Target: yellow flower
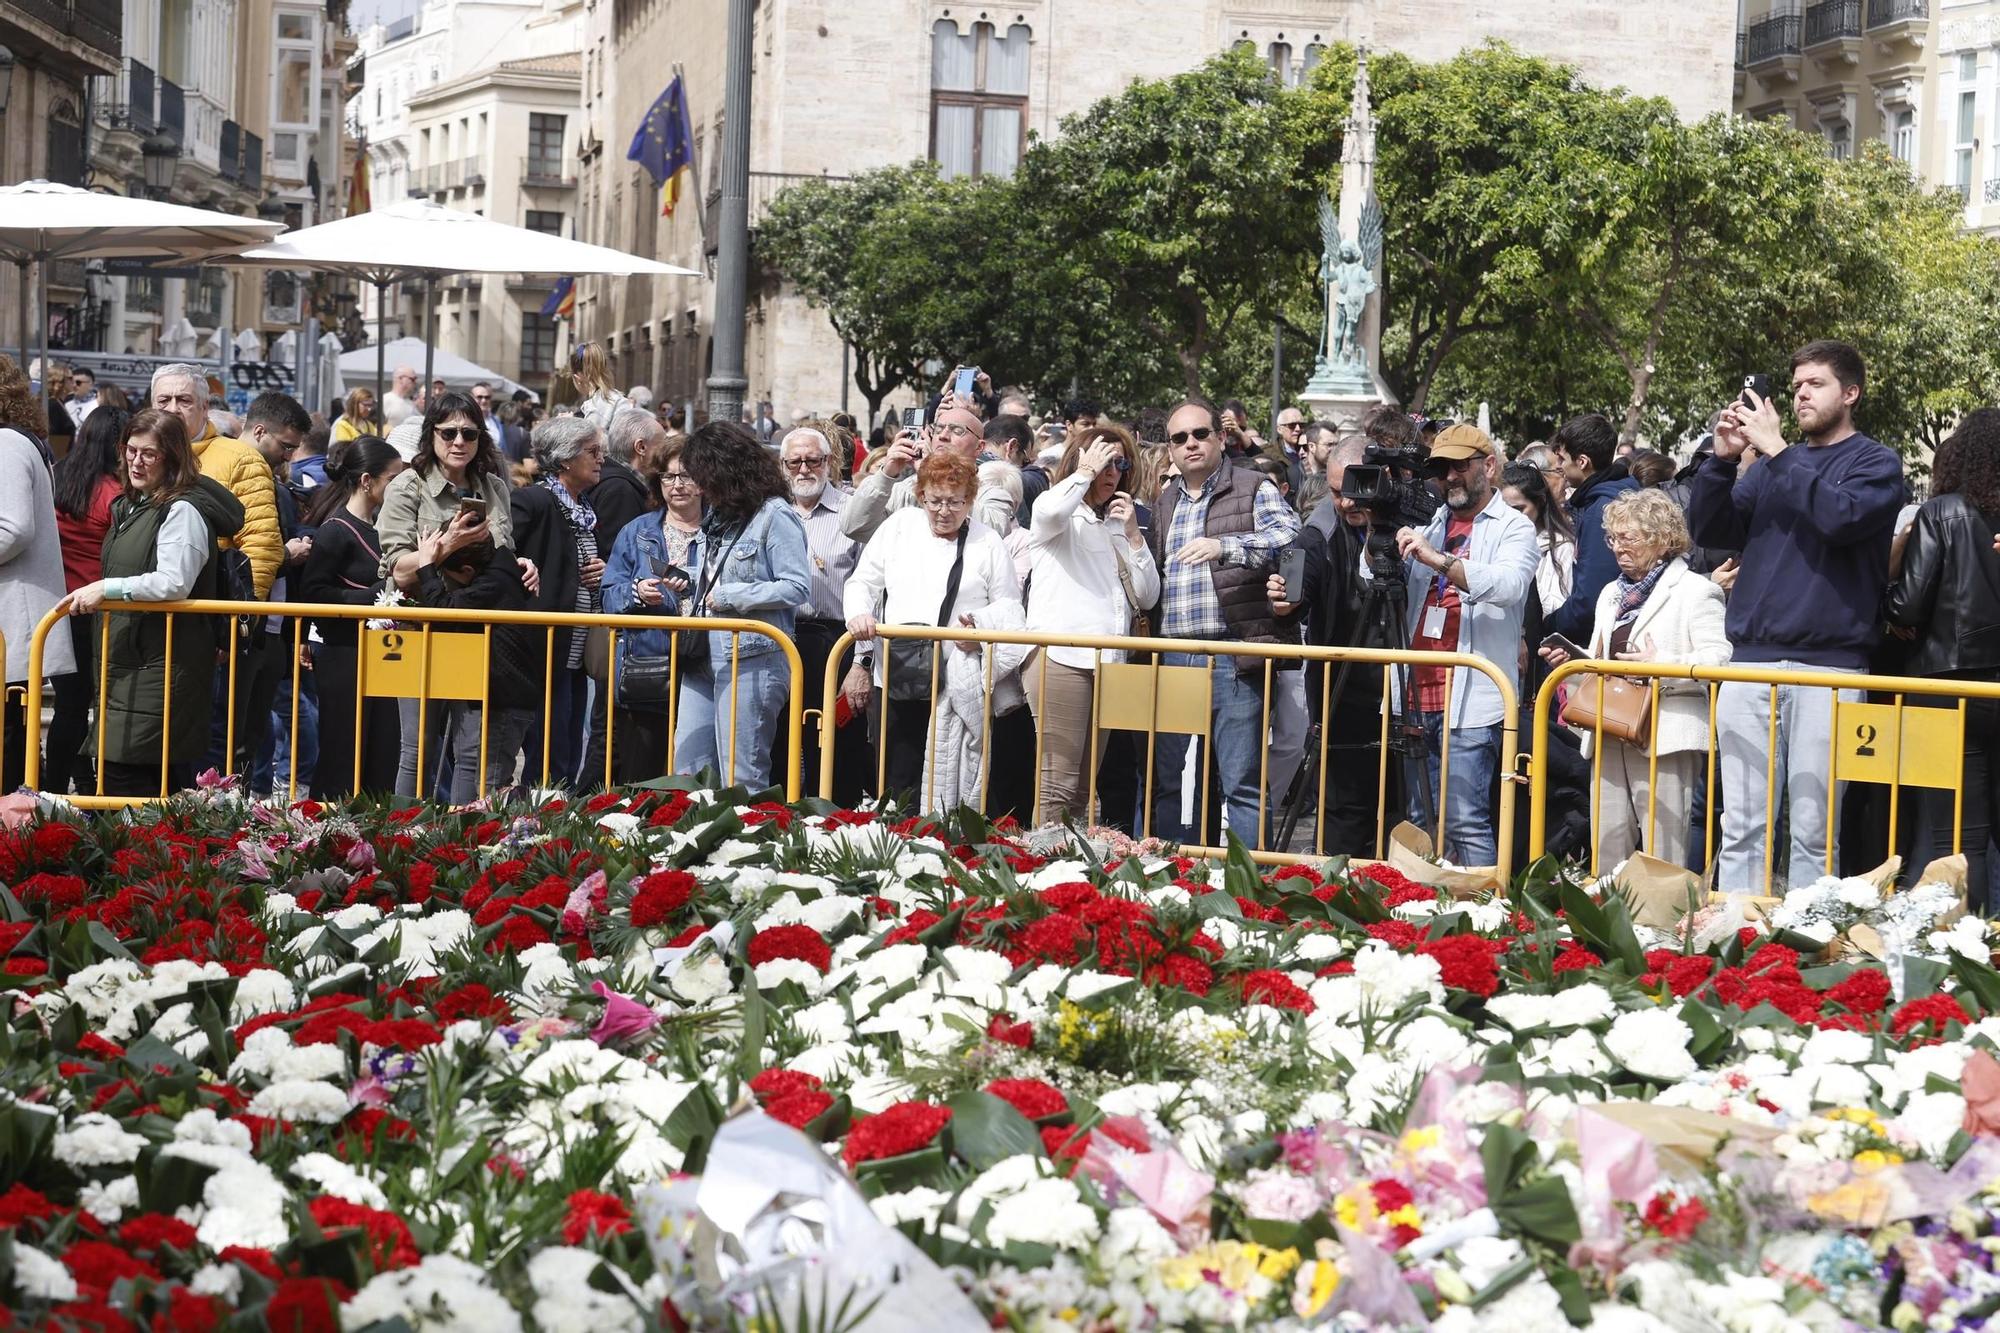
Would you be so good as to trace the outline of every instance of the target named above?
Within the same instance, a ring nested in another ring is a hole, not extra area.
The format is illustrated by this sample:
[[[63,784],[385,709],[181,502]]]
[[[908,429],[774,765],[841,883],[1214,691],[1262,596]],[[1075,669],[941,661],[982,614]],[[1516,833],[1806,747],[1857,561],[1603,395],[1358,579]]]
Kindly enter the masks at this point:
[[[1875,1149],[1867,1149],[1857,1154],[1851,1161],[1858,1173],[1869,1174],[1891,1165],[1901,1165],[1904,1160],[1901,1154]]]
[[[1265,1250],[1258,1266],[1260,1275],[1273,1280],[1282,1279],[1300,1264],[1300,1256],[1296,1248],[1289,1247],[1282,1251]]]
[[[1422,1227],[1421,1217],[1414,1205],[1410,1204],[1401,1207],[1385,1215],[1385,1220],[1394,1226],[1406,1226],[1421,1231]]]
[[[1424,1151],[1440,1146],[1442,1134],[1441,1127],[1433,1125],[1405,1132],[1399,1142],[1399,1149],[1405,1156],[1414,1156]]]
[[[1319,1313],[1331,1299],[1340,1284],[1341,1277],[1337,1264],[1322,1258],[1300,1269],[1294,1291],[1293,1306],[1295,1313],[1304,1318],[1309,1318]]]
[[[1195,1254],[1162,1260],[1159,1273],[1161,1282],[1171,1289],[1183,1291],[1191,1290],[1202,1281],[1203,1263]]]

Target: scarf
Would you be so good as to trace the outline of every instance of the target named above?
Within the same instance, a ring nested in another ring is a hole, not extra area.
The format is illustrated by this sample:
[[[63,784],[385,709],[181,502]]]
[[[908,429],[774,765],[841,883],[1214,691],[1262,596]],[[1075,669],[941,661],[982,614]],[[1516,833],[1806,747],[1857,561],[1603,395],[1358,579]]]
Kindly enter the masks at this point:
[[[1636,619],[1637,614],[1646,601],[1670,562],[1667,558],[1663,559],[1638,580],[1629,579],[1621,573],[1617,580],[1619,595],[1615,627],[1622,627]]]
[[[552,492],[570,529],[579,568],[599,554],[594,533],[597,518],[587,501],[576,497],[554,476],[542,478],[542,484]],[[573,610],[583,614],[595,613],[600,607],[600,590],[587,587],[579,577]],[[564,664],[572,670],[581,666],[587,630],[577,629],[571,633]]]

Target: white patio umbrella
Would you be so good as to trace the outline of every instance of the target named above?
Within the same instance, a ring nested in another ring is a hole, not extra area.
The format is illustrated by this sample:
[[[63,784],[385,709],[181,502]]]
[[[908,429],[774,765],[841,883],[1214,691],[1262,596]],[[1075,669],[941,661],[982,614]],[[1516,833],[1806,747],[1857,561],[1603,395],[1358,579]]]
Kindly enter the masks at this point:
[[[28,358],[28,265],[40,265],[41,351],[45,408],[49,398],[48,353],[48,263],[57,259],[118,258],[163,262],[190,262],[264,242],[282,230],[282,224],[136,197],[96,192],[38,179],[0,187],[0,262],[15,263],[21,277],[20,344],[24,369]]]
[[[221,261],[266,267],[306,268],[346,273],[374,284],[378,290],[376,381],[378,402],[383,389],[386,352],[383,339],[388,285],[420,277],[426,284],[426,386],[431,381],[434,349],[432,295],[438,274],[515,273],[539,275],[700,276],[695,271],[598,246],[509,225],[419,199],[408,199],[382,208],[293,232]]]
[[[389,342],[381,348],[358,348],[339,357],[339,367],[344,377],[361,378],[376,359],[378,352],[399,364],[412,363],[421,358],[432,366],[432,378],[441,379],[454,389],[464,389],[481,382],[496,386],[505,396],[526,387],[507,377],[448,351],[429,348],[417,337],[403,337]]]

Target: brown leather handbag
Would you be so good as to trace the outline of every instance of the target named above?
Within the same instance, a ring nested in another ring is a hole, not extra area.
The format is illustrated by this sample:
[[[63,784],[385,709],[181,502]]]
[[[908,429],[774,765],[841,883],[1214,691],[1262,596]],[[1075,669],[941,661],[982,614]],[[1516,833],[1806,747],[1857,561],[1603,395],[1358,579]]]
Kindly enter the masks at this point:
[[[1650,686],[1628,677],[1599,675],[1586,678],[1573,689],[1561,712],[1561,721],[1589,735],[1598,734],[1600,723],[1603,735],[1643,748],[1650,746],[1653,723]]]

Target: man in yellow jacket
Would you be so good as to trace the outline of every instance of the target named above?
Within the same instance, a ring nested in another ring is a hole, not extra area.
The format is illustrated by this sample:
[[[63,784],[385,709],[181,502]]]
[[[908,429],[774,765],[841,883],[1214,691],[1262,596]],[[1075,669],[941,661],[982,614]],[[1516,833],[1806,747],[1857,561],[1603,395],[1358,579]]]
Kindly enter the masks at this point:
[[[235,538],[222,540],[219,545],[242,550],[250,564],[257,598],[266,598],[284,557],[273,472],[261,454],[250,444],[218,434],[209,418],[207,378],[197,367],[173,363],[156,369],[151,380],[151,406],[173,412],[183,420],[201,473],[228,488],[244,506],[244,524]]]

